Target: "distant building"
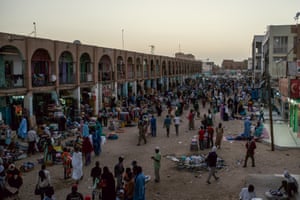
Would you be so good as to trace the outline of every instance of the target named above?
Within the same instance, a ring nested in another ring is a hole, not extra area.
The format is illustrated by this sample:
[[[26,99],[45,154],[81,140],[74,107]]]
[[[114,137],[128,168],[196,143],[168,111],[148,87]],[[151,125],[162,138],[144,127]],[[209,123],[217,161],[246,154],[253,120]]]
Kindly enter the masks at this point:
[[[247,60],[241,61],[227,60],[223,60],[222,63],[222,68],[229,70],[247,70],[248,66],[247,62],[248,62]]]
[[[195,60],[195,56],[191,54],[185,54],[181,52],[177,52],[176,54],[175,52],[175,58],[178,58],[186,60]]]
[[[296,81],[292,80],[292,77],[297,74],[294,72],[293,76],[289,76],[289,70],[288,66],[293,63],[295,69],[295,62],[297,58],[296,52],[297,48],[295,48],[297,43],[297,32],[295,29],[295,25],[271,25],[267,27],[267,31],[264,37],[263,44],[263,61],[264,73],[270,75],[271,83],[272,90],[276,91],[280,95],[274,95],[272,100],[274,105],[279,111],[280,115],[285,119],[289,119],[289,116],[298,115],[298,111],[289,111],[289,100],[291,97],[296,99],[300,96],[293,96],[290,83],[293,82],[299,83]],[[294,86],[294,90],[299,95],[299,88]],[[292,125],[293,128],[297,126]]]
[[[264,35],[255,35],[252,42],[252,63],[251,61],[252,66],[251,69],[253,74],[253,79],[254,83],[256,83],[260,80],[264,70],[263,65],[263,45]]]
[[[272,79],[277,79],[281,77],[287,77],[286,61],[292,61],[296,60],[296,55],[294,51],[294,47],[296,40],[297,34],[292,32],[293,25],[271,25],[267,27],[267,31],[263,41],[263,49],[264,67],[264,71],[269,73]]]

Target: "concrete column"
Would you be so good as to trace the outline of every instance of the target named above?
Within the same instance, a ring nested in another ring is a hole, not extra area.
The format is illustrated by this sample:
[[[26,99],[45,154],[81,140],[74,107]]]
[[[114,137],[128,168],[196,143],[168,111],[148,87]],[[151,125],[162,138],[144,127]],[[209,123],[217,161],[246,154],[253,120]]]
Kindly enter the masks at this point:
[[[154,79],[152,80],[153,82],[152,88],[156,89],[157,87],[157,79]]]
[[[116,82],[114,82],[114,86],[113,97],[114,95],[117,101],[118,99],[118,94],[117,96],[118,87],[118,83]]]
[[[32,92],[28,92],[24,98],[24,109],[25,107],[28,111],[28,116],[29,118],[32,117],[33,113],[33,96]]]
[[[73,90],[73,96],[77,101],[76,110],[77,108],[79,113],[74,113],[76,114],[74,115],[79,114],[81,113],[80,106],[80,86],[79,86]]]
[[[170,78],[167,78],[166,84],[167,82],[166,88],[168,92],[169,89],[169,83],[170,79],[169,81]]]
[[[94,103],[94,115],[98,116],[99,108],[99,88],[97,82],[96,85],[93,87],[92,92],[93,97],[95,102]]]
[[[123,94],[124,96],[128,96],[128,82],[125,82],[123,85]]]
[[[147,89],[150,88],[151,88],[151,80],[147,79],[149,80],[146,80],[146,83]]]
[[[98,95],[97,93],[98,100],[98,104],[101,109],[103,108],[103,94],[102,96],[103,92],[103,85],[104,84],[100,83],[98,85]]]
[[[132,90],[135,95],[137,95],[137,81],[134,81],[133,83]]]

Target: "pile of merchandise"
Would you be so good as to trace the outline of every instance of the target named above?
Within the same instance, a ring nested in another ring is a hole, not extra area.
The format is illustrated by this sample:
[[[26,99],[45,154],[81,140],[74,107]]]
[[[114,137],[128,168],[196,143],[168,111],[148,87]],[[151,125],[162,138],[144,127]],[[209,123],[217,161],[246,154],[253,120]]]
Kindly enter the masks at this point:
[[[175,162],[176,164],[177,169],[187,169],[191,171],[205,170],[209,169],[205,160],[206,156],[204,155],[196,155],[186,156],[184,155],[179,157],[173,156],[167,156],[167,158]],[[224,161],[222,158],[218,157],[217,160],[217,164],[216,168],[219,169],[220,169],[226,166]]]

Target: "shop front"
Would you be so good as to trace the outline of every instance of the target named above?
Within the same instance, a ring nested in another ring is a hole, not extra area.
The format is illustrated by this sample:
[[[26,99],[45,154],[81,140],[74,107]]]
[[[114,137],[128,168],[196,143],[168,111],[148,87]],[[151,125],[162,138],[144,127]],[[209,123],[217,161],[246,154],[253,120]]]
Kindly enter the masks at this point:
[[[290,117],[289,124],[291,129],[294,134],[298,134],[299,130],[300,120],[300,80],[296,79],[291,79],[290,82],[290,97],[288,101],[289,103]]]
[[[102,95],[102,106],[105,107],[110,107],[111,105],[111,103],[113,95],[113,84],[111,83],[104,83],[102,86],[102,94],[99,95]]]
[[[81,88],[80,95],[81,93],[80,102],[80,108],[81,114],[84,114],[89,116],[93,116],[94,114],[94,110],[96,99],[96,98],[91,88]]]
[[[290,115],[290,119],[289,124],[291,129],[293,133],[297,134],[299,132],[300,118],[300,99],[294,100],[296,99],[289,99],[289,105]]]
[[[48,124],[56,122],[60,117],[64,116],[63,109],[63,108],[60,103],[59,100],[57,93],[54,91],[48,91],[50,92],[38,93],[33,93],[33,103],[32,101],[33,107],[33,113],[35,116],[37,125]]]
[[[24,96],[7,96],[5,97],[0,97],[0,121],[4,120],[3,121],[5,124],[10,126],[12,130],[17,130],[22,117],[22,115],[27,115],[26,109],[24,109]]]
[[[59,93],[59,99],[61,106],[62,104],[63,110],[63,111],[66,117],[71,119],[74,120],[79,114],[79,109],[77,108],[78,102],[76,98],[75,98],[73,93],[71,89],[66,89],[64,90],[60,90]]]

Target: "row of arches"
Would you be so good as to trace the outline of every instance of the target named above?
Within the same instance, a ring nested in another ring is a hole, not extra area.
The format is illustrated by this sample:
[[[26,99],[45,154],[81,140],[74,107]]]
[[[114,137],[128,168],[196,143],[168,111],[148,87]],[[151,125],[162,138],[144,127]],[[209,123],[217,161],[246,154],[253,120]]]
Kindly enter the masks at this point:
[[[56,59],[51,58],[51,54],[45,48],[39,48],[34,51],[30,60],[26,60],[25,57],[17,47],[9,45],[6,45],[0,48],[0,88],[4,88],[25,87],[28,83],[33,87],[49,86],[58,82],[58,84],[69,84],[93,82],[109,82],[127,80],[144,79],[148,79],[167,76],[175,76],[192,73],[197,70],[195,65],[188,62],[182,62],[179,60],[163,60],[160,56],[156,56],[156,58],[145,58],[138,56],[130,56],[126,57],[119,55],[115,60],[111,54],[103,54],[95,64],[89,52],[85,52],[78,56],[78,60],[74,52],[67,50],[63,50],[59,56],[57,62],[52,61]],[[29,69],[31,73],[27,73]]]

